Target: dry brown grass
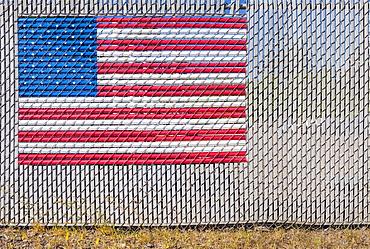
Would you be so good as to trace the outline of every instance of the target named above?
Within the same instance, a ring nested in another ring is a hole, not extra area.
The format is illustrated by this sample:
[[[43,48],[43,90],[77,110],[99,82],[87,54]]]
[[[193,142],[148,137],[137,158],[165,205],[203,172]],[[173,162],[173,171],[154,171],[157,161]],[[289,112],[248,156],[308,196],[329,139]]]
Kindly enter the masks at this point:
[[[0,248],[105,248],[161,248],[165,249],[176,248],[210,248],[214,249],[221,248],[324,248],[370,248],[370,229],[354,230],[347,229],[339,230],[316,230],[290,229],[286,230],[282,229],[243,229],[202,230],[204,231],[160,228],[149,229],[143,228],[136,231],[132,231],[103,226],[92,229],[82,228],[70,228],[64,227],[46,228],[39,226],[26,229],[14,228],[0,228]]]

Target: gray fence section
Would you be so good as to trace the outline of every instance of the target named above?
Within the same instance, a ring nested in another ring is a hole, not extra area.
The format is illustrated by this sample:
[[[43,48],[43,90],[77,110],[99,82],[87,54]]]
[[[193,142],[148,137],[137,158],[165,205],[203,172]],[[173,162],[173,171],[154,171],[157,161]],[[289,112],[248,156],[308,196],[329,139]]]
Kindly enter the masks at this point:
[[[132,225],[139,226],[218,224],[235,224],[247,221],[245,181],[244,181],[246,166],[241,164],[203,165],[132,166],[25,166],[17,168],[15,172],[18,176],[17,186],[9,194],[16,202],[11,208],[13,213],[10,220],[11,224],[28,225],[33,223],[42,224],[88,225],[109,224],[128,226]]]
[[[308,224],[357,224],[369,222],[369,72],[369,3],[319,5],[289,4],[283,5],[265,3],[261,1],[248,7],[249,31],[248,79],[247,107],[248,111],[248,179],[252,208],[251,219],[268,222],[298,222]]]
[[[365,224],[369,223],[369,52],[369,3],[361,2],[329,4],[297,3],[262,1],[253,1],[246,5],[238,1],[226,3],[168,1],[151,3],[146,2],[80,1],[20,1],[0,4],[1,70],[1,123],[0,220],[1,224],[28,225],[33,223],[50,224],[87,224],[92,225],[104,223],[119,225],[180,225],[257,223],[332,224]],[[217,15],[242,14],[245,6],[249,24],[249,49],[246,105],[248,110],[248,164],[139,166],[17,166],[16,155],[17,106],[16,65],[16,16],[123,14],[148,14],[209,13]]]
[[[17,28],[16,21],[18,17],[17,7],[12,4],[7,2],[2,2],[0,5],[0,89],[0,223],[6,222],[17,215],[16,206],[16,201],[9,192],[14,188],[16,181],[17,183],[15,172],[17,168],[17,112],[18,104],[17,83],[16,56],[17,52],[16,45],[17,41],[16,34]]]

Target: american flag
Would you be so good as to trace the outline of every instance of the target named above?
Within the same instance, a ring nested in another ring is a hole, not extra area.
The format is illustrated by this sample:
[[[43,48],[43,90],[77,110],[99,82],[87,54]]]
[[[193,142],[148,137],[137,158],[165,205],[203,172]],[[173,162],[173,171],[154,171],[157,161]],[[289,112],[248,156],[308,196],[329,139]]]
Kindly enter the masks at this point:
[[[80,17],[50,18],[19,18],[19,163],[25,165],[93,165],[220,163],[246,162],[245,114],[246,20],[242,18],[203,17]]]

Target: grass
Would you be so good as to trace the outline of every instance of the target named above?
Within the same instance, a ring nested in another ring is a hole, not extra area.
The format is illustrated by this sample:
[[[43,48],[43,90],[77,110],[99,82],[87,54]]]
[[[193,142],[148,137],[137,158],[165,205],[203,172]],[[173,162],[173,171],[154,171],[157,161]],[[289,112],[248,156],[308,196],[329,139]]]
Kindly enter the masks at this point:
[[[8,227],[0,229],[0,248],[53,248],[57,249],[78,248],[161,248],[165,249],[184,248],[210,248],[214,249],[221,248],[332,248],[370,248],[370,229],[353,230],[349,229],[328,230],[280,229],[275,228],[271,229],[264,228],[248,229],[242,228],[238,229],[204,230],[198,230],[159,228],[143,228],[136,230],[119,229],[107,226],[103,226],[94,228],[72,227],[61,227],[47,228],[40,226],[33,226],[35,227],[25,229]]]

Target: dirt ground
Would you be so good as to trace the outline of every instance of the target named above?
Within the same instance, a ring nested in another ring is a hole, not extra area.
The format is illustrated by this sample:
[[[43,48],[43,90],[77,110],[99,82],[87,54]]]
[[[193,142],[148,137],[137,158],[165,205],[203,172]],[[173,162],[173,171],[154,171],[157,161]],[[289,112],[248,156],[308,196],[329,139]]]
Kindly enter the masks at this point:
[[[39,226],[25,229],[11,227],[5,228],[0,228],[0,248],[53,248],[57,249],[78,248],[161,248],[165,249],[174,248],[210,248],[214,249],[221,248],[329,248],[370,248],[370,229],[358,229],[354,230],[348,229],[327,230],[281,229],[270,229],[262,227],[251,229],[242,228],[236,229],[230,229],[226,228],[219,230],[201,230],[153,228],[151,229],[144,228],[136,230],[119,229],[105,226],[93,228],[72,228],[62,227],[46,228]]]

